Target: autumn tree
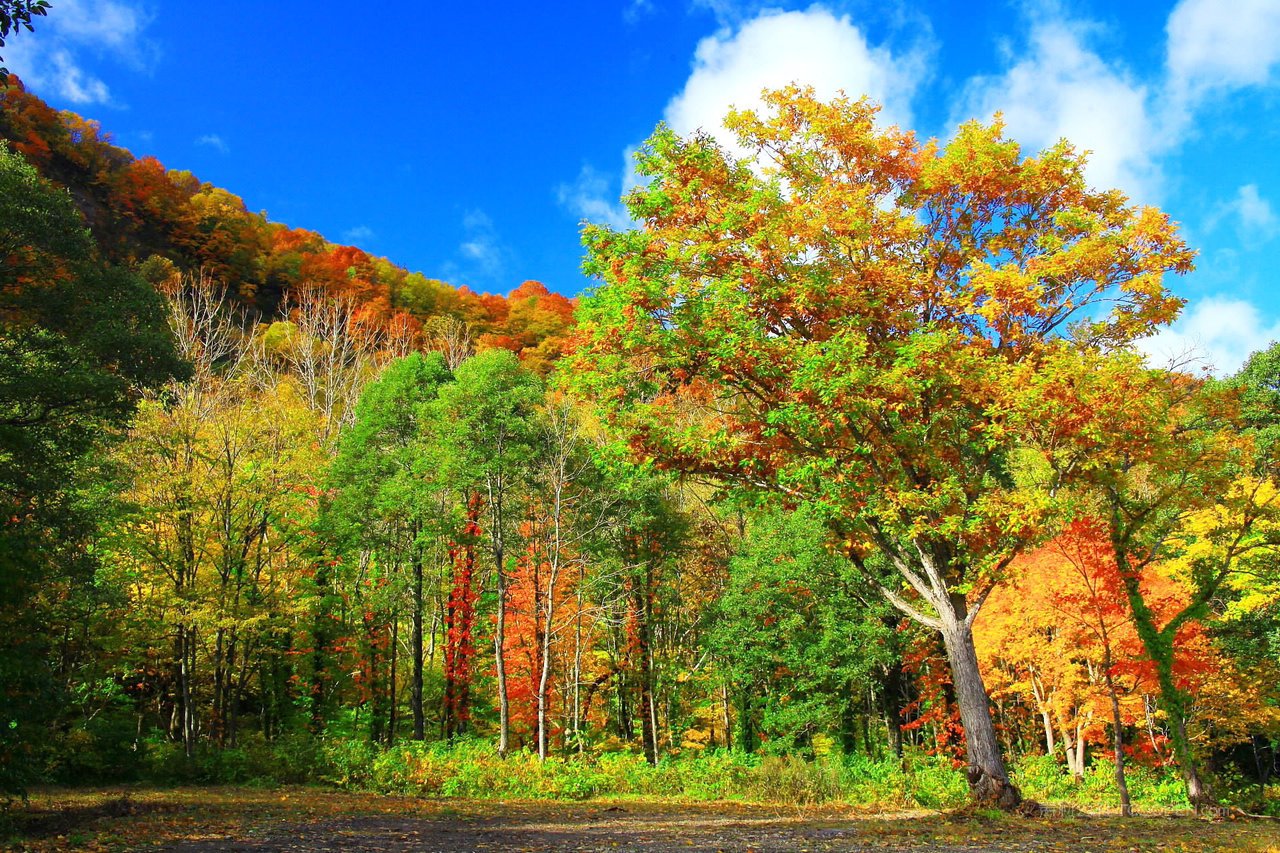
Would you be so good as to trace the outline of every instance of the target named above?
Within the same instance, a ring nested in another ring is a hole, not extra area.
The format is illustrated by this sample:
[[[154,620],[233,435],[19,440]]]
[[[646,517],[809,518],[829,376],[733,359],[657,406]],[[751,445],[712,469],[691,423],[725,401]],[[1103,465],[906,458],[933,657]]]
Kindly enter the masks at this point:
[[[190,758],[202,733],[224,747],[236,745],[242,708],[250,683],[265,659],[284,652],[273,640],[296,619],[301,577],[309,563],[300,551],[315,519],[314,491],[322,467],[315,438],[317,425],[300,386],[289,377],[263,388],[247,367],[251,341],[222,288],[205,277],[176,282],[170,296],[170,322],[181,353],[194,365],[194,376],[148,396],[118,456],[131,474],[126,497],[131,507],[108,536],[110,576],[159,635],[140,628],[135,637],[143,648],[168,648],[173,689],[169,727]]]
[[[1174,754],[1191,802],[1199,808],[1212,802],[1189,736],[1190,694],[1175,672],[1180,630],[1210,614],[1213,600],[1235,574],[1248,565],[1274,559],[1280,509],[1280,496],[1275,489],[1273,452],[1259,452],[1259,436],[1241,430],[1239,400],[1235,391],[1182,372],[1148,368],[1135,354],[1085,362],[1074,384],[1076,397],[1091,408],[1109,414],[1086,433],[1050,436],[1056,428],[1042,423],[1034,428],[1054,470],[1073,470],[1084,493],[1084,506],[1106,521],[1112,553],[1134,627],[1156,672],[1160,707],[1166,717]],[[1149,599],[1141,581],[1149,565],[1176,562],[1191,593],[1178,609],[1162,613]]]
[[[1049,373],[1053,353],[1116,348],[1172,318],[1181,303],[1163,289],[1161,274],[1189,270],[1192,257],[1163,213],[1128,205],[1122,194],[1089,189],[1081,156],[1066,141],[1029,157],[994,124],[967,123],[944,145],[876,124],[877,108],[865,100],[821,102],[810,92],[793,88],[765,94],[767,113],[732,112],[726,122],[747,155],[739,160],[703,133],[684,138],[661,126],[638,155],[639,171],[651,182],[626,198],[637,229],[586,227],[587,270],[604,281],[584,309],[583,343],[573,369],[639,453],[676,467],[821,506],[836,540],[895,607],[944,637],[966,736],[970,778],[977,797],[1009,806],[1019,801],[1000,753],[973,644],[972,623],[1010,560],[1035,537],[1052,497],[1049,489],[1023,487],[1012,474],[1013,456],[1026,439],[1010,428],[1030,381],[1074,412],[1070,373]],[[1088,428],[1088,411],[1063,423],[1068,431]]]
[[[1123,814],[1130,815],[1131,807],[1125,772],[1125,730],[1135,717],[1133,702],[1146,707],[1140,687],[1154,688],[1154,684],[1142,677],[1141,645],[1130,624],[1122,585],[1115,567],[1105,526],[1087,518],[1072,522],[1050,542],[1018,558],[1011,567],[1011,579],[992,593],[975,639],[984,671],[1005,673],[994,677],[1003,692],[1031,697],[1034,712],[1042,719],[1047,755],[1062,754],[1072,775],[1083,779],[1087,742],[1109,713],[1117,790]]]
[[[541,561],[534,576],[532,617],[536,623],[537,659],[534,690],[537,750],[540,758],[547,758],[550,726],[550,702],[554,643],[562,628],[560,606],[567,597],[567,580],[584,575],[588,544],[605,524],[612,498],[603,491],[599,471],[586,436],[581,408],[561,391],[549,391],[539,408],[535,437],[537,452],[531,481],[539,499],[532,504],[528,525],[532,559]]]
[[[259,342],[268,356],[264,361],[277,361],[296,377],[304,390],[309,407],[319,414],[323,430],[321,440],[326,449],[334,447],[341,429],[353,423],[360,394],[380,365],[388,362],[386,330],[363,317],[359,302],[345,294],[329,295],[313,286],[289,295],[282,307],[285,318],[271,325]]]

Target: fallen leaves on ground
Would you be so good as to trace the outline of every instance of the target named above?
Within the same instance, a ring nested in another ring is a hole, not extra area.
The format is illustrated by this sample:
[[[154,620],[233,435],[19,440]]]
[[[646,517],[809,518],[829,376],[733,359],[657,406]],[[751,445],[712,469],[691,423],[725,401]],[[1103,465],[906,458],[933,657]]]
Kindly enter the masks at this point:
[[[24,851],[85,850],[261,851],[522,850],[611,850],[652,851],[678,849],[741,851],[887,851],[921,849],[949,851],[1183,851],[1236,850],[1280,853],[1280,822],[1254,819],[1212,820],[1185,815],[1149,815],[1126,820],[1114,815],[1035,819],[989,815],[949,815],[923,811],[880,814],[839,807],[805,809],[737,803],[690,804],[673,801],[612,800],[575,803],[435,800],[307,788],[267,789],[225,788],[140,788],[40,792],[11,816],[19,833],[8,840],[8,849]]]

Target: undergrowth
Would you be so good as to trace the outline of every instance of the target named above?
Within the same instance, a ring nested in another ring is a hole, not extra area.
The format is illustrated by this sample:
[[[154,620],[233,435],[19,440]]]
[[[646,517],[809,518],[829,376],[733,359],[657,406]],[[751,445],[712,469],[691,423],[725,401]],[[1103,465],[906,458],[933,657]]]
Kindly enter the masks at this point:
[[[638,754],[626,751],[550,757],[543,763],[532,753],[517,750],[502,758],[487,740],[462,740],[452,744],[403,742],[387,749],[354,739],[315,740],[298,738],[203,753],[190,761],[171,744],[151,744],[135,777],[161,783],[253,784],[326,784],[341,788],[443,798],[583,800],[598,797],[631,798],[671,798],[693,801],[731,800],[809,805],[838,802],[862,807],[950,809],[964,804],[968,795],[964,774],[946,760],[911,751],[901,760],[832,755],[811,761],[797,756],[760,756],[722,750],[665,758],[652,767]],[[1051,757],[1033,756],[1016,763],[1012,771],[1025,796],[1042,802],[1097,810],[1118,806],[1111,765],[1096,761],[1081,780],[1071,779]],[[1127,778],[1136,808],[1149,811],[1187,808],[1183,787],[1175,774],[1133,765]]]

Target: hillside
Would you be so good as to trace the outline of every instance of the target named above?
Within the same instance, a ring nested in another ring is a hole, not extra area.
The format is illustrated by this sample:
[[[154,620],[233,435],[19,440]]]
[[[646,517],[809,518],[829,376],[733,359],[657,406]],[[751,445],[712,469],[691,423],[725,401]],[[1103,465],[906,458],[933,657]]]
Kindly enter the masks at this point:
[[[102,254],[112,262],[136,267],[155,282],[174,271],[206,270],[264,318],[275,317],[286,293],[303,286],[317,286],[332,294],[348,294],[358,302],[367,318],[385,322],[400,314],[418,331],[435,318],[454,318],[465,323],[480,348],[499,347],[518,353],[530,366],[544,372],[562,352],[573,321],[574,301],[551,291],[537,281],[526,281],[506,296],[480,293],[433,279],[351,246],[335,244],[316,232],[270,221],[264,213],[251,212],[236,194],[201,180],[189,171],[169,169],[153,156],[140,158],[112,143],[110,135],[96,122],[67,111],[55,111],[14,77],[0,92],[0,135],[45,177],[68,190],[81,211]]]

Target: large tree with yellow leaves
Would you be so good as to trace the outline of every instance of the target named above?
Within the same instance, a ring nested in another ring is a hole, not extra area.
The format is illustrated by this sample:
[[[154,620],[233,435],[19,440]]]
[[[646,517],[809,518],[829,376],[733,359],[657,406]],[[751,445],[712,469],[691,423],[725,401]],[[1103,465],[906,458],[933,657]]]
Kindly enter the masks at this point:
[[[1088,187],[1082,155],[1065,142],[1031,157],[1004,136],[1001,124],[965,123],[945,146],[878,123],[876,106],[865,100],[818,100],[811,91],[790,88],[765,94],[765,112],[732,112],[727,121],[744,154],[738,157],[703,133],[684,138],[660,126],[639,154],[639,171],[651,181],[626,199],[637,228],[586,227],[587,269],[604,281],[583,311],[582,344],[574,372],[640,454],[674,467],[819,506],[836,541],[888,601],[917,622],[942,632],[967,739],[970,780],[977,798],[1009,807],[1020,801],[1001,756],[973,643],[973,620],[1009,561],[1037,536],[1062,491],[1057,482],[1018,476],[1028,466],[1028,413],[1052,404],[1058,441],[1065,441],[1107,413],[1078,407],[1071,386],[1083,362],[1105,360],[1176,315],[1181,303],[1162,286],[1163,274],[1190,270],[1193,257],[1164,213]]]

